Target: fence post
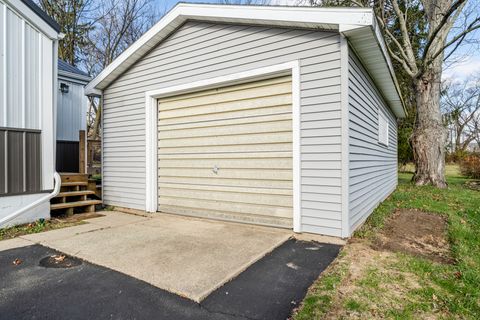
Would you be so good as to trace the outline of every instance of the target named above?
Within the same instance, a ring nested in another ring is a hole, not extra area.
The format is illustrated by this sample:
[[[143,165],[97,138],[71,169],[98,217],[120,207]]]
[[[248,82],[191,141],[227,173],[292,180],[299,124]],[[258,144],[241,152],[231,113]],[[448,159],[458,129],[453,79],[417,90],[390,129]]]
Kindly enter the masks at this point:
[[[80,130],[79,133],[79,173],[85,173],[85,169],[86,165],[85,161],[86,155],[86,134],[85,130]]]

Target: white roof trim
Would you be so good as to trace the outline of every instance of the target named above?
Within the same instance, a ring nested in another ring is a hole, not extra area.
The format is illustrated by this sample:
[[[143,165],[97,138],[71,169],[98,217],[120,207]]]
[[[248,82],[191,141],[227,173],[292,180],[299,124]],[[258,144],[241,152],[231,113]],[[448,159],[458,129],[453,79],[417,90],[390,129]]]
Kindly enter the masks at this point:
[[[51,39],[59,39],[59,33],[46,22],[35,12],[20,0],[4,0],[7,5],[14,9],[15,13],[19,15],[26,20],[39,31]]]
[[[365,27],[370,30],[371,37],[370,42],[375,42],[377,49],[373,52],[356,52],[362,60],[363,54],[374,55],[381,59],[386,66],[383,73],[386,69],[391,81],[379,87],[382,92],[388,87],[388,92],[384,92],[387,103],[400,101],[402,111],[403,105],[400,98],[390,60],[383,47],[383,40],[378,33],[374,15],[372,9],[356,8],[330,8],[308,7],[262,6],[247,6],[179,3],[139,39],[119,56],[86,86],[86,95],[97,95],[139,59],[179,27],[187,20],[197,20],[217,22],[236,23],[305,28],[320,28],[324,30],[333,30],[343,32],[348,39],[365,34]],[[391,106],[397,116],[403,116],[404,111],[397,113],[398,107]],[[371,74],[377,84],[381,84],[372,70]],[[370,65],[364,65],[370,71]],[[360,29],[362,33],[355,33]]]

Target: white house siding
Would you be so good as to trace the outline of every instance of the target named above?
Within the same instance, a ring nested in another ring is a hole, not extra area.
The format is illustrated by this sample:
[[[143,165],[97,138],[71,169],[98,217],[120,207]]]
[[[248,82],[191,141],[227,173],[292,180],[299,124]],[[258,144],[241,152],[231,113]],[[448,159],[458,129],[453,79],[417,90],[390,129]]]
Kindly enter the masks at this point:
[[[0,1],[0,106],[0,127],[36,129],[41,129],[40,110],[40,74],[48,72],[41,69],[46,67],[40,51],[40,38],[52,47],[52,41],[39,32],[15,11]]]
[[[56,46],[58,34],[53,27],[43,20],[22,1],[10,1],[0,0],[0,135],[3,139],[0,147],[2,158],[0,162],[0,219],[44,196],[46,193],[21,194],[53,189],[54,151],[54,125],[53,120],[54,110],[54,81],[55,68],[52,62],[57,60]],[[27,222],[49,217],[49,202],[46,201],[9,223],[10,224]]]
[[[381,201],[385,199],[394,189],[397,184],[397,123],[395,117],[387,106],[379,92],[359,60],[350,49],[349,56],[349,185],[349,210],[350,226],[352,231],[362,223]],[[378,130],[378,112],[380,108],[389,118],[389,147],[383,145],[378,142],[379,135]]]
[[[192,21],[185,24],[123,74],[104,91],[104,113],[103,196],[106,204],[139,209],[145,209],[145,91],[163,88],[296,60],[300,60],[301,68],[301,192],[302,217],[301,226],[303,231],[341,236],[341,175],[340,46],[338,33],[331,33],[314,30],[301,30],[242,25],[226,25]]]
[[[53,165],[54,143],[53,134],[54,128],[52,122],[54,107],[53,97],[54,73],[55,68],[52,63],[56,58],[56,51],[54,50],[56,33],[53,29],[42,29],[34,18],[39,19],[34,12],[26,7],[24,12],[15,6],[24,6],[21,1],[15,2],[0,0],[0,128],[30,129],[41,130],[41,155],[42,189],[49,190],[53,188]]]

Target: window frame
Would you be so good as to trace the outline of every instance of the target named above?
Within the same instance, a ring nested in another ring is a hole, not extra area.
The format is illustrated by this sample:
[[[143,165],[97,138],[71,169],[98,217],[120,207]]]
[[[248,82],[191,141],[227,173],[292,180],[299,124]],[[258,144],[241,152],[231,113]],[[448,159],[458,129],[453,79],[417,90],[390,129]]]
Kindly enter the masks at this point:
[[[378,143],[383,146],[388,147],[389,145],[389,129],[390,123],[388,118],[386,114],[379,108],[378,109]],[[382,122],[386,123],[383,127]],[[383,135],[386,138],[382,139]],[[382,136],[382,131],[384,131],[384,133]]]

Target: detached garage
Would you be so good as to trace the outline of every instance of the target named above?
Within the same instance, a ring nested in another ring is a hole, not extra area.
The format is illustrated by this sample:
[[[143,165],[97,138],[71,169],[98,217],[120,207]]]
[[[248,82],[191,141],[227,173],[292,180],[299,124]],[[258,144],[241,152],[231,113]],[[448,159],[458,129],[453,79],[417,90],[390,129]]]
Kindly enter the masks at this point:
[[[155,212],[161,212],[290,228],[297,232],[309,232],[347,238],[364,221],[377,205],[395,189],[397,182],[397,118],[406,115],[390,61],[372,11],[368,9],[341,9],[335,8],[236,6],[193,4],[179,4],[141,38],[122,54],[86,87],[87,94],[101,96],[104,108],[103,131],[103,198],[106,205]]]

